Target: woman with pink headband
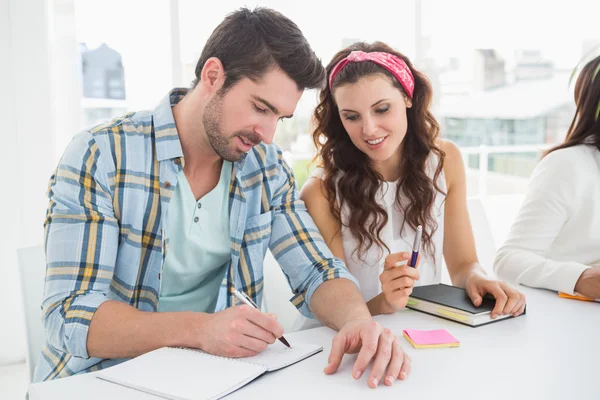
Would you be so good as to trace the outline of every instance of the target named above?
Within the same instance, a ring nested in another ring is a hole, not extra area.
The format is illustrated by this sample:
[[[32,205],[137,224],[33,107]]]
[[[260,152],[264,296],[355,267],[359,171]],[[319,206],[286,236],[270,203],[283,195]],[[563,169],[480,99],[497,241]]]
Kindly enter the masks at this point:
[[[487,293],[497,300],[491,318],[504,314],[520,315],[525,309],[525,296],[507,284],[490,277],[479,264],[467,208],[465,171],[460,151],[455,144],[439,137],[439,126],[429,109],[433,92],[428,79],[414,68],[409,59],[383,43],[377,42],[373,44],[356,43],[336,54],[327,67],[328,85],[320,92],[320,102],[314,114],[316,125],[313,135],[321,168],[303,187],[301,196],[328,245],[335,255],[345,261],[350,271],[359,281],[362,293],[373,315],[394,312],[405,307],[414,286],[440,283],[444,258],[453,284],[464,288],[477,307]],[[422,228],[422,249],[418,265],[408,265],[415,235]]]

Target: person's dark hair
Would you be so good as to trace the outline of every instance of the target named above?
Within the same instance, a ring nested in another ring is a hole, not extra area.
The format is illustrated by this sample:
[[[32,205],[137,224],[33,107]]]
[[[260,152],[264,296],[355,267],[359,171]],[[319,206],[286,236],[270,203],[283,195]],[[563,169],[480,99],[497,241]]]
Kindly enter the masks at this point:
[[[257,82],[267,72],[277,66],[296,82],[299,90],[321,88],[325,81],[325,72],[322,64],[295,23],[277,11],[266,8],[258,7],[253,10],[242,8],[229,14],[214,30],[205,45],[196,66],[195,73],[196,79],[192,82],[192,87],[196,86],[200,79],[201,72],[207,60],[212,57],[218,58],[224,66],[226,78],[221,91],[225,92],[241,79],[245,77]]]
[[[320,93],[320,102],[314,113],[316,127],[313,133],[313,140],[318,151],[317,158],[324,170],[324,187],[332,214],[341,224],[345,224],[359,241],[358,254],[361,260],[370,246],[375,245],[390,251],[379,235],[389,219],[385,209],[376,203],[376,195],[384,178],[374,170],[371,160],[353,144],[341,121],[338,108],[332,95],[332,90],[342,85],[356,82],[362,77],[375,74],[381,74],[389,78],[396,88],[409,98],[397,79],[386,69],[370,61],[348,63],[335,77],[332,89],[326,87]],[[413,67],[408,58],[381,42],[370,43],[358,42],[337,53],[326,68],[327,77],[338,62],[354,51],[391,53],[403,59],[412,72],[415,82],[411,108],[407,108],[407,132],[401,146],[401,175],[396,194],[396,203],[402,207],[406,223],[415,230],[419,224],[423,226],[423,248],[435,258],[435,246],[431,238],[438,227],[432,212],[437,192],[443,193],[436,183],[442,170],[445,154],[437,145],[439,125],[429,110],[432,98],[432,88],[427,78]],[[440,158],[433,179],[427,175],[428,159],[432,152]],[[345,204],[348,208],[348,221],[342,221],[340,211]],[[401,195],[408,200],[400,202]]]
[[[556,150],[567,148],[585,143],[593,145],[600,151],[600,55],[586,64],[581,71],[576,82],[574,93],[576,107],[576,111],[564,142],[548,151],[546,155]]]

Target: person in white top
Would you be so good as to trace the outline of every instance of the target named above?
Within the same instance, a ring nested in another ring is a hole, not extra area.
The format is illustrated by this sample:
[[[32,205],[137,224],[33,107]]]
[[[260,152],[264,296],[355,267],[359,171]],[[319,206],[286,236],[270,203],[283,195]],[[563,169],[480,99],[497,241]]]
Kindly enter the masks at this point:
[[[497,253],[494,268],[498,276],[530,287],[545,288],[573,295],[581,295],[593,298],[600,298],[600,75],[600,56],[585,64],[578,77],[574,92],[576,111],[564,143],[549,151],[537,165],[532,175],[524,202],[512,227],[507,240]]]
[[[525,296],[507,284],[489,277],[478,262],[466,201],[466,179],[462,157],[456,144],[439,138],[439,126],[429,110],[432,97],[431,85],[423,74],[414,69],[409,59],[381,42],[370,44],[360,42],[352,45],[336,54],[327,67],[329,85],[320,92],[320,102],[315,112],[316,127],[313,136],[322,169],[304,184],[300,195],[333,254],[343,259],[351,272],[358,280],[372,315],[392,313],[405,307],[415,285],[440,283],[442,256],[446,262],[453,285],[465,288],[474,304],[479,305],[484,295],[491,294],[497,301],[491,317],[503,314],[520,315],[525,309]],[[423,226],[422,258],[417,268],[396,265],[408,261],[417,225]]]

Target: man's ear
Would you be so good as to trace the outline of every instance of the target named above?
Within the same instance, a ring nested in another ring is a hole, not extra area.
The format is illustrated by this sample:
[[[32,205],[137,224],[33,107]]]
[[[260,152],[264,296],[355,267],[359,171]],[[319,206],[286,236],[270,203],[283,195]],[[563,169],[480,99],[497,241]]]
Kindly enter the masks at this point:
[[[225,80],[225,74],[224,70],[223,65],[219,59],[215,57],[210,57],[205,63],[202,69],[200,77],[200,82],[207,90],[211,92],[215,92],[219,90],[223,85]]]

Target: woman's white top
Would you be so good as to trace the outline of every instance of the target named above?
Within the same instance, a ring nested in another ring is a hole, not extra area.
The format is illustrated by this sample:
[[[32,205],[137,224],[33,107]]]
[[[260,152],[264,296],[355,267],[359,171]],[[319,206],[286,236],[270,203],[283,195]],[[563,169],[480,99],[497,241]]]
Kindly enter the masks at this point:
[[[366,302],[382,292],[379,276],[383,271],[384,261],[388,253],[386,249],[373,245],[364,253],[361,261],[358,252],[359,241],[345,224],[342,224],[341,233],[345,260],[349,271],[357,278],[363,296]],[[382,182],[377,195],[377,202],[387,211],[388,221],[381,232],[380,238],[389,248],[391,253],[404,252],[411,253],[416,231],[404,223],[404,215],[401,207],[396,201],[396,189],[399,182]],[[443,263],[444,208],[445,194],[437,192],[432,210],[438,227],[433,236],[433,242],[435,246],[435,262],[432,254],[427,254],[423,246],[420,253],[421,257],[418,268],[421,278],[414,284],[416,286],[440,283]],[[428,162],[428,175],[433,179],[439,160],[436,156],[432,155]],[[438,186],[443,193],[448,192],[443,171],[438,178]],[[349,210],[346,205],[341,211],[342,222],[347,222]],[[322,176],[322,171],[316,171],[317,176]],[[401,198],[401,202],[406,202],[407,198]]]
[[[600,266],[600,152],[592,145],[579,145],[570,148],[554,151],[542,159],[536,167],[531,177],[525,200],[513,225],[507,240],[497,253],[494,265],[495,272],[500,278],[533,287],[545,288],[572,294],[576,283],[583,271],[592,266]]]

